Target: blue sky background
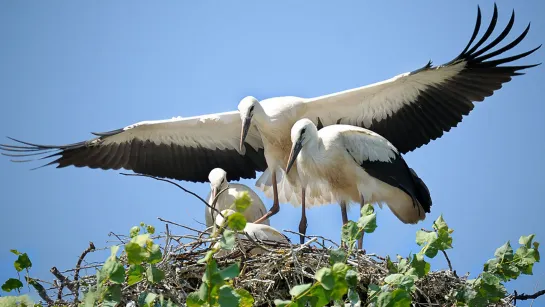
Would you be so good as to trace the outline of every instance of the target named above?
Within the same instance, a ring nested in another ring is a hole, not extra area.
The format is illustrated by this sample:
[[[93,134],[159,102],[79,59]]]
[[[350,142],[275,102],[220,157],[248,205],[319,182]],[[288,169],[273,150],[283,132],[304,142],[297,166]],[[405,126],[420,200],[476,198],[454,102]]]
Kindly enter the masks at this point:
[[[464,48],[472,33],[477,11],[477,1],[428,1],[395,1],[334,1],[292,2],[285,1],[165,2],[153,5],[147,2],[4,1],[0,2],[0,134],[39,143],[69,143],[89,138],[91,131],[107,131],[141,121],[235,110],[240,99],[249,94],[261,99],[283,95],[316,96],[373,83],[422,66],[431,58],[436,65],[450,60]],[[535,233],[538,241],[545,242],[545,189],[543,153],[545,146],[545,105],[541,91],[545,82],[545,65],[516,78],[478,106],[459,126],[432,143],[406,155],[407,160],[429,186],[434,204],[426,221],[414,226],[401,224],[388,209],[378,210],[378,230],[363,241],[368,252],[384,255],[406,254],[420,250],[414,242],[416,229],[428,228],[441,213],[454,231],[454,249],[448,253],[459,275],[470,271],[473,277],[482,270],[482,264],[508,239],[516,248],[519,236]],[[11,247],[29,253],[34,265],[31,275],[51,280],[50,268],[71,269],[90,240],[100,247],[107,246],[108,232],[127,233],[130,227],[142,221],[164,228],[155,217],[162,217],[197,228],[205,210],[199,202],[170,185],[143,178],[127,178],[114,171],[51,167],[29,172],[36,164],[14,164],[4,157],[0,159],[0,221],[4,236],[0,251],[0,282],[15,275]],[[517,14],[511,40],[531,21],[533,26],[525,40],[511,54],[523,52],[545,42],[545,3],[536,0],[515,2],[498,0],[499,16],[498,28],[503,29],[513,8]],[[308,210],[308,233],[339,239],[341,218],[337,204]],[[529,292],[545,287],[545,264],[536,264],[534,274],[507,284],[510,291]],[[288,205],[283,205],[271,224],[280,229],[297,229],[300,211]],[[493,9],[493,1],[479,1],[483,15],[483,27],[487,28]],[[183,183],[183,186],[205,197],[208,184]],[[518,64],[544,62],[544,49]],[[434,270],[448,266],[441,256],[431,262]],[[357,218],[357,209],[350,210],[351,219]],[[253,187],[254,180],[242,181]],[[105,260],[104,254],[94,259]]]

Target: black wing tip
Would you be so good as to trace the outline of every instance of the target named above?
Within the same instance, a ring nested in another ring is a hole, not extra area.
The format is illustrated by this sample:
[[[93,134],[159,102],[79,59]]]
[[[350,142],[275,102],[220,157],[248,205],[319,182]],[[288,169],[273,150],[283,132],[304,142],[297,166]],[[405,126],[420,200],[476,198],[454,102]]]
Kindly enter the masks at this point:
[[[118,134],[124,131],[124,128],[120,128],[115,130],[103,132],[91,132],[91,134],[92,134],[99,137],[106,137]]]

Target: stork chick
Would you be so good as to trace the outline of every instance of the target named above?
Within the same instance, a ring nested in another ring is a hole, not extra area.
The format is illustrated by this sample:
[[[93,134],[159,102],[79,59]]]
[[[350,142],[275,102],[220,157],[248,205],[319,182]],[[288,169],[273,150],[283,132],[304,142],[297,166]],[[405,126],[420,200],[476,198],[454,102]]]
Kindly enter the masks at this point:
[[[211,191],[207,197],[208,204],[212,205],[214,198],[218,197],[215,204],[215,208],[220,211],[231,208],[237,196],[242,192],[248,192],[252,202],[249,208],[247,208],[243,214],[248,222],[253,222],[264,215],[267,211],[266,208],[260,198],[252,189],[245,185],[237,183],[229,183],[227,180],[227,174],[222,168],[214,168],[209,174],[209,178]],[[205,210],[205,216],[206,226],[209,227],[213,225],[215,217],[217,213],[208,207]],[[270,225],[268,218],[261,223],[268,225]],[[227,190],[219,194],[219,193],[227,188]]]

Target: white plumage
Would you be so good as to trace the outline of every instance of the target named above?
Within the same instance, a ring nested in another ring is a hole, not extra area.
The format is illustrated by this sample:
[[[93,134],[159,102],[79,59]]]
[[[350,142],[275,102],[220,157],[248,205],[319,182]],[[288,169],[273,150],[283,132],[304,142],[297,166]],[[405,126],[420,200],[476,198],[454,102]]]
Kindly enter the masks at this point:
[[[245,227],[243,231],[250,236],[253,240],[257,241],[261,241],[264,243],[275,243],[290,244],[290,243],[286,236],[274,228],[268,225],[251,223],[252,222],[247,222]],[[224,219],[221,215],[217,215],[215,219],[216,225],[221,226],[224,220]],[[249,252],[252,254],[259,254],[265,252],[262,248],[256,247]],[[223,210],[221,212],[225,218],[234,213],[235,211],[229,209]],[[239,234],[238,237],[243,240],[247,240],[247,238],[244,234]]]
[[[504,66],[529,55],[539,48],[502,58],[496,58],[518,45],[528,33],[529,26],[512,42],[502,47],[497,47],[507,37],[514,23],[514,12],[505,29],[496,38],[491,39],[498,15],[496,5],[489,29],[473,44],[480,30],[481,14],[479,9],[474,31],[469,42],[459,55],[447,63],[433,67],[430,62],[419,69],[373,84],[313,98],[279,97],[259,101],[252,97],[246,97],[239,104],[238,111],[159,121],[145,121],[106,133],[96,133],[97,138],[69,145],[41,145],[15,140],[23,145],[0,145],[0,149],[9,152],[4,154],[15,157],[32,156],[49,153],[58,158],[48,164],[58,163],[58,167],[74,166],[107,169],[123,168],[144,174],[190,181],[205,182],[209,171],[219,166],[229,174],[229,181],[244,178],[255,178],[258,172],[264,172],[255,185],[274,201],[272,208],[260,221],[278,212],[280,202],[298,205],[302,202],[296,167],[288,176],[284,171],[291,145],[290,131],[295,122],[302,118],[308,118],[319,128],[335,124],[348,124],[367,128],[385,137],[402,153],[413,150],[441,136],[459,123],[473,108],[475,102],[484,100],[521,72],[536,65]],[[306,205],[330,204],[335,198],[318,182],[306,191]]]
[[[335,201],[347,203],[352,202],[386,204],[397,217],[404,223],[415,223],[425,218],[425,213],[430,212],[431,198],[427,187],[414,171],[408,167],[396,148],[387,140],[378,134],[363,128],[346,125],[333,125],[325,127],[318,131],[314,123],[308,119],[301,119],[293,125],[291,132],[292,147],[286,169],[289,173],[296,160],[298,173],[303,189],[311,184],[315,179],[326,183],[328,189],[333,195]]]
[[[242,184],[228,182],[226,172],[220,168],[215,168],[209,173],[209,178],[211,190],[208,195],[207,198],[208,203],[212,205],[214,199],[218,194],[215,207],[218,211],[220,211],[232,208],[233,203],[240,193],[247,191],[252,201],[250,207],[245,210],[244,215],[248,222],[253,222],[264,215],[267,211],[265,206],[258,195],[253,190],[247,186]],[[217,213],[207,206],[205,209],[205,216],[206,226],[209,227],[213,225],[215,217]],[[263,224],[270,225],[268,219],[262,222]]]

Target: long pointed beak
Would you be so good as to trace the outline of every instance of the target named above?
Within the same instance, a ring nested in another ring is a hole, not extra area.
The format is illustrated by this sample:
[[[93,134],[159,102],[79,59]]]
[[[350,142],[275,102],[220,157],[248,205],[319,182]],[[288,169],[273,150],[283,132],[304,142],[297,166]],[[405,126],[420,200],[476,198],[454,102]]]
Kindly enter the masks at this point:
[[[248,116],[247,118],[246,116],[242,122],[241,134],[240,141],[240,149],[242,152],[243,145],[244,147],[245,138],[246,138],[250,127],[251,121],[252,118]]]
[[[212,191],[211,195],[211,199],[213,202],[216,197],[217,193],[217,188],[213,188]],[[212,205],[214,204],[209,204]]]
[[[292,147],[289,157],[288,162],[286,169],[286,173],[290,173],[289,172],[295,162],[298,155],[302,148],[302,141],[300,138]]]

